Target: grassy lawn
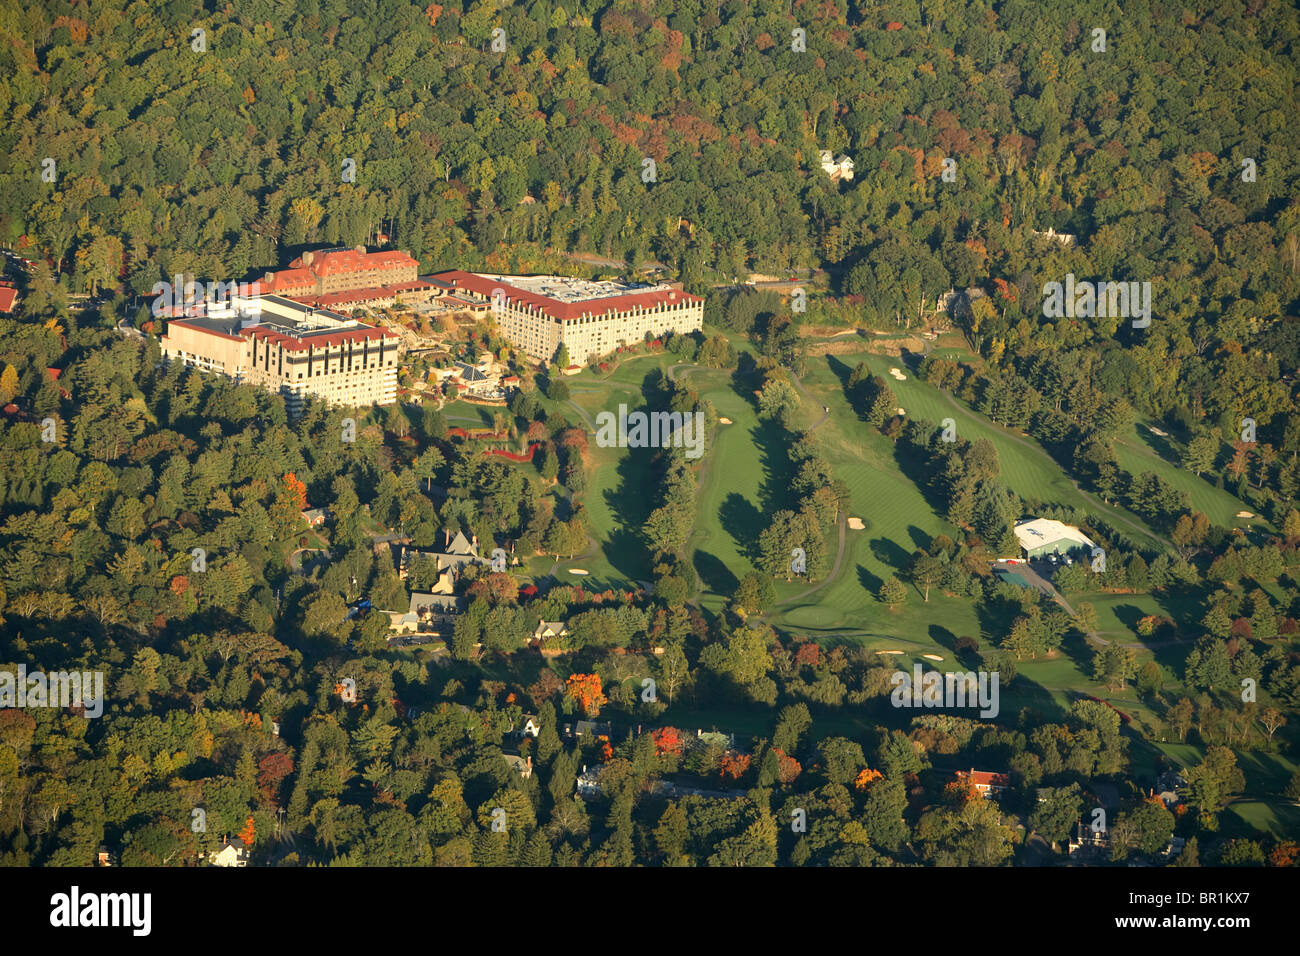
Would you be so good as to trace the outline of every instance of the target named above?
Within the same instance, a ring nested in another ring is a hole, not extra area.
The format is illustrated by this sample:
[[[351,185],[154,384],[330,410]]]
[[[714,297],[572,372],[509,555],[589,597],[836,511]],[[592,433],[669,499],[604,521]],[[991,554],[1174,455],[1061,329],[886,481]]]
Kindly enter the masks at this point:
[[[1248,528],[1253,526],[1270,527],[1268,522],[1261,518],[1252,519],[1236,518],[1237,512],[1254,510],[1226,490],[1217,487],[1174,462],[1181,449],[1171,438],[1161,438],[1140,423],[1121,436],[1115,444],[1116,457],[1121,467],[1135,476],[1148,471],[1153,472],[1179,491],[1188,490],[1192,509],[1205,513],[1212,523],[1224,526]]]
[[[1300,806],[1284,801],[1247,801],[1232,803],[1220,817],[1220,830],[1224,835],[1258,839],[1261,832],[1277,838],[1294,839],[1300,831]]]
[[[1003,482],[1021,496],[1072,507],[1098,514],[1129,534],[1139,534],[1136,529],[1124,523],[1121,518],[1139,526],[1151,545],[1166,547],[1138,517],[1121,508],[1104,506],[1074,488],[1070,479],[1036,441],[1013,430],[997,426],[969,408],[961,401],[920,380],[896,358],[864,352],[855,354],[826,356],[814,362],[804,382],[815,395],[826,398],[843,395],[842,383],[859,361],[864,361],[872,372],[883,377],[908,417],[927,419],[938,427],[945,418],[953,418],[958,437],[970,440],[989,439],[997,449]],[[840,402],[841,413],[833,402],[824,400],[822,404],[831,406],[833,415],[844,414],[864,433],[869,427],[858,420],[845,400]],[[888,373],[891,368],[898,368],[907,378],[900,382]]]
[[[501,407],[489,407],[458,400],[449,402],[443,407],[442,412],[449,426],[466,428],[483,427],[493,427],[493,412],[502,412],[508,415],[508,409]]]
[[[719,424],[699,483],[694,533],[689,538],[684,552],[692,562],[700,579],[702,606],[716,611],[733,592],[740,578],[755,568],[749,557],[756,551],[758,534],[766,527],[765,510],[778,510],[785,503],[773,487],[773,468],[781,462],[774,462],[772,445],[774,430],[760,423],[752,404],[730,387],[729,373],[705,370],[683,370],[683,380],[714,404],[719,417],[729,419],[733,424]]]
[[[1137,624],[1144,616],[1155,615],[1172,619],[1178,625],[1180,632],[1199,631],[1199,621],[1202,614],[1201,601],[1193,596],[1163,593],[1158,595],[1143,593],[1131,594],[1094,591],[1070,591],[1063,596],[1076,610],[1082,603],[1091,603],[1097,612],[1099,633],[1107,639],[1116,638],[1122,643],[1145,641],[1137,632]],[[1170,634],[1162,633],[1152,640],[1163,641],[1169,640]]]

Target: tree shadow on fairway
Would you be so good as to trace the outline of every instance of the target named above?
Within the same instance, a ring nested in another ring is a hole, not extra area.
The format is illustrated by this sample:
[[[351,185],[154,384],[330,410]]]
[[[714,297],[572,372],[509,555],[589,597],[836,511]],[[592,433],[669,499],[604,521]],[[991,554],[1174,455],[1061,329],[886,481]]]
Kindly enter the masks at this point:
[[[1169,439],[1150,432],[1144,423],[1138,423],[1137,428],[1139,440],[1147,445],[1152,451],[1166,462],[1172,464],[1181,465],[1181,457],[1178,451]]]
[[[922,550],[928,550],[934,537],[915,525],[909,525],[907,532],[917,549]]]
[[[988,643],[997,645],[1010,630],[1012,623],[1021,612],[1021,606],[1013,602],[995,599],[978,602],[975,607],[980,629],[980,637],[987,639]]]
[[[894,459],[900,472],[912,482],[934,514],[941,515],[946,514],[946,503],[941,495],[932,487],[931,482],[939,463],[935,456],[927,452],[919,451],[902,441],[894,442]]]
[[[1131,604],[1122,604],[1114,607],[1113,612],[1118,620],[1128,629],[1136,634],[1138,622],[1147,614],[1140,608]]]
[[[878,560],[896,570],[901,570],[906,566],[910,554],[903,548],[891,540],[884,538],[876,538],[869,543],[872,553]]]
[[[955,647],[956,635],[946,628],[939,625],[930,625],[928,628],[928,636],[937,644],[956,655]]]
[[[707,590],[720,595],[729,596],[734,594],[739,584],[739,580],[719,558],[702,550],[697,549],[692,556],[692,562],[701,581]]]
[[[653,460],[654,449],[628,449],[617,465],[618,485],[604,492],[604,499],[611,512],[617,516],[618,523],[610,532],[604,550],[611,565],[632,580],[648,577],[651,555],[640,532],[659,497],[658,489],[654,487],[655,466]]]
[[[874,597],[879,592],[884,580],[871,573],[865,566],[859,565],[857,567],[859,581],[863,587]]]
[[[1085,638],[1075,628],[1071,628],[1065,635],[1059,648],[1084,674],[1091,673],[1095,651]]]
[[[827,367],[839,382],[842,389],[846,387],[850,376],[852,373],[852,368],[844,362],[832,355],[826,355]]]
[[[726,497],[719,508],[719,520],[724,531],[731,536],[740,552],[752,561],[757,557],[759,535],[764,523],[763,513],[743,496],[733,492]]]
[[[792,434],[774,420],[760,423],[750,432],[759,455],[763,478],[759,486],[759,495],[764,513],[769,515],[783,509],[791,509],[794,504],[790,490],[795,474],[789,455]]]
[[[1052,696],[1051,692],[1042,685],[1028,678],[1022,673],[1018,673],[1008,685],[999,678],[999,710],[998,721],[1014,724],[1022,709],[1029,708],[1030,714],[1026,726],[1034,727],[1051,722],[1062,722],[1066,716],[1066,710]],[[1008,752],[1003,763],[1012,755]],[[981,750],[981,757],[987,751]]]

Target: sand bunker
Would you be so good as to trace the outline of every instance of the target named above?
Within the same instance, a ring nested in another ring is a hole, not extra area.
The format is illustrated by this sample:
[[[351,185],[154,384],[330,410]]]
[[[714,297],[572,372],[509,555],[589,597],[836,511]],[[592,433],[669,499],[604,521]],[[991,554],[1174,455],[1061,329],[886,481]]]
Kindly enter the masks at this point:
[[[1247,511],[1239,511],[1236,516],[1240,518],[1253,518],[1256,516],[1252,513]]]
[[[897,368],[890,368],[890,373],[897,381],[906,381],[906,376]]]
[[[859,517],[849,517],[847,520],[847,525],[849,529],[856,530],[865,530],[865,523]]]
[[[721,417],[717,420],[722,424],[728,425],[734,423],[729,418]]]
[[[935,661],[942,661],[944,658],[940,656],[932,654],[923,654],[922,657],[928,660]]]
[[[902,650],[880,650],[875,652],[876,654],[881,655],[900,655],[904,653]]]
[[[904,408],[898,407],[895,412],[900,416],[905,416],[906,413]]]
[[[575,568],[570,568],[572,569],[568,569],[568,573],[579,575],[588,575],[589,573],[587,570]]]

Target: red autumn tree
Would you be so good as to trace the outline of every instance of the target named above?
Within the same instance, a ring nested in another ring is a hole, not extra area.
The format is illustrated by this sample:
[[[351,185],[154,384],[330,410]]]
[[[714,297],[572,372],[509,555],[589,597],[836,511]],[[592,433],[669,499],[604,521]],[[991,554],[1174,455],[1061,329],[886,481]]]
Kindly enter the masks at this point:
[[[816,668],[820,662],[820,647],[816,643],[810,642],[806,642],[799,645],[795,658],[798,665]]]
[[[585,432],[580,429],[573,428],[563,430],[558,437],[559,444],[563,447],[576,449],[582,452],[586,451],[588,447],[588,440]]]
[[[949,782],[944,789],[944,797],[959,806],[963,806],[978,796],[977,792],[972,781],[965,777],[959,777]]]
[[[239,832],[238,837],[243,841],[246,846],[251,847],[255,841],[255,835],[254,818],[250,815],[247,819],[246,824],[243,830]]]
[[[258,764],[259,771],[257,781],[259,789],[265,801],[272,806],[279,806],[279,790],[284,780],[293,770],[294,764],[291,756],[286,753],[276,752],[263,757]]]
[[[680,731],[674,727],[656,728],[652,733],[657,755],[680,754],[682,749]]]

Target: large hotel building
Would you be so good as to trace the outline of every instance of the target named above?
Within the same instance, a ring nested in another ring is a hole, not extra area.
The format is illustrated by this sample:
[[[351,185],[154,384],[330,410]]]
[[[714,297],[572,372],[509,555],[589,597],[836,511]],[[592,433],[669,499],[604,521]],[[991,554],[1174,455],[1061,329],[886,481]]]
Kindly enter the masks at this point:
[[[229,308],[208,307],[204,316],[170,319],[161,342],[163,358],[266,388],[284,395],[290,416],[299,414],[308,395],[345,406],[392,405],[396,400],[399,339],[393,332],[275,295],[261,295],[256,299],[233,296]]]
[[[397,396],[397,361],[401,341],[396,333],[349,318],[330,309],[382,307],[395,304],[450,303],[471,314],[491,312],[505,337],[534,360],[551,361],[562,342],[574,364],[668,332],[689,333],[702,328],[704,300],[674,287],[551,276],[503,276],[454,270],[420,278],[416,259],[397,251],[370,253],[358,248],[306,252],[281,272],[271,272],[229,302],[174,307],[161,343],[164,358],[283,393],[292,416],[298,414],[307,395],[353,407],[394,404]]]
[[[491,303],[492,312],[505,337],[532,358],[551,361],[561,343],[565,345],[572,362],[579,363],[593,355],[604,356],[623,344],[641,343],[647,332],[656,337],[668,331],[687,333],[701,329],[703,318],[703,299],[667,285],[650,286],[608,281],[594,281],[558,276],[502,276],[453,270],[428,277],[448,293]]]

